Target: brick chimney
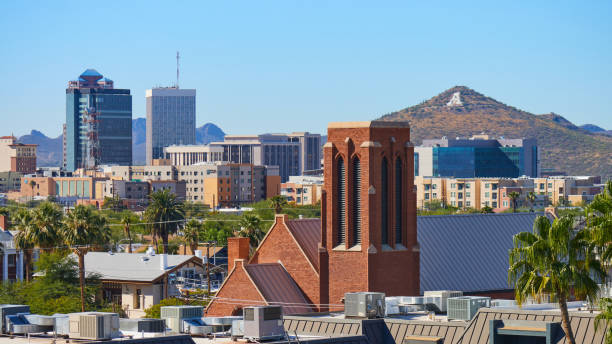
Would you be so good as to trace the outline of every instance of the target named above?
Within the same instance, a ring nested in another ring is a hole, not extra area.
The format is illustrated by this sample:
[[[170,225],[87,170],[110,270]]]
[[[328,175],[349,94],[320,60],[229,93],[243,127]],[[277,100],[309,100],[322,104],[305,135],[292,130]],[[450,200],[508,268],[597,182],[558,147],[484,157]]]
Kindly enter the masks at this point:
[[[231,271],[234,267],[236,259],[242,259],[247,262],[249,258],[250,244],[249,238],[241,237],[233,237],[228,239],[228,270]]]
[[[4,215],[0,215],[0,229],[4,230],[8,230],[8,218]]]

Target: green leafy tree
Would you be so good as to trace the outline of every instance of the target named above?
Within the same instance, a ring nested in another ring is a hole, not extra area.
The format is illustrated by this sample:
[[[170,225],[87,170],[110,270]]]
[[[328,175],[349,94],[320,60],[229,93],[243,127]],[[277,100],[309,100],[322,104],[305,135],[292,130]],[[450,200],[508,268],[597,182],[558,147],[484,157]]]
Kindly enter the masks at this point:
[[[194,219],[190,219],[185,225],[183,229],[183,235],[182,237],[184,246],[183,247],[183,254],[186,254],[186,248],[189,247],[193,255],[197,249],[199,243],[200,233],[202,229],[202,226],[200,222]]]
[[[520,196],[521,195],[517,192],[513,191],[508,193],[508,198],[509,196],[512,205],[513,213],[516,213],[517,206],[518,204],[518,200]]]
[[[124,211],[121,215],[120,222],[123,226],[124,233],[126,236],[128,240],[128,247],[127,251],[128,253],[132,253],[132,243],[131,230],[131,226],[138,223],[139,219],[133,212],[129,211]]]
[[[102,206],[103,209],[107,209],[111,210],[115,212],[120,212],[126,209],[127,209],[122,199],[117,196],[112,196],[114,197],[105,197]]]
[[[14,237],[15,244],[18,249],[22,250],[24,259],[26,281],[30,281],[32,261],[32,252],[35,246],[35,242],[31,236],[35,226],[32,212],[26,209],[20,209],[14,218],[13,228],[18,231]]]
[[[198,305],[205,306],[209,303],[205,301],[193,300],[186,300],[175,298],[169,298],[161,300],[158,304],[156,304],[146,309],[145,310],[145,318],[152,318],[159,319],[161,316],[161,307],[168,306],[193,305]]]
[[[493,208],[489,207],[491,206],[486,205],[485,206],[481,208],[480,212],[484,214],[494,213]]]
[[[271,205],[274,209],[276,214],[281,214],[283,210],[283,207],[287,205],[288,204],[286,198],[280,195],[276,195],[278,196],[274,196],[269,199]]]
[[[241,228],[238,235],[242,237],[246,237],[250,239],[250,244],[252,248],[256,248],[265,235],[265,234],[261,229],[261,219],[257,215],[249,214],[244,214],[241,219],[239,223]]]
[[[514,236],[514,246],[509,255],[509,270],[508,275],[509,283],[514,286],[516,299],[519,304],[524,302],[529,296],[539,298],[545,294],[556,296],[561,311],[562,325],[568,343],[575,343],[574,335],[570,326],[567,304],[571,291],[581,297],[587,297],[592,300],[596,299],[599,288],[596,281],[604,277],[605,273],[599,262],[595,257],[594,247],[590,243],[590,234],[587,229],[577,230],[573,229],[574,217],[566,216],[557,219],[551,224],[547,217],[541,216],[535,220],[533,232],[522,232]]]
[[[108,241],[110,237],[110,231],[106,224],[106,219],[91,207],[81,205],[77,205],[73,210],[69,212],[65,219],[63,229],[61,233],[66,245],[70,247],[78,258],[79,281],[81,298],[81,306],[83,313],[85,310],[85,273],[84,258],[87,253],[93,246],[102,245]]]
[[[182,220],[184,220],[184,213],[183,204],[177,199],[175,194],[171,193],[167,190],[163,190],[152,193],[150,197],[150,203],[145,212],[145,216],[148,222],[151,222],[152,235],[161,237],[162,241],[162,252],[166,253],[168,246],[168,236],[177,232],[180,227]]]

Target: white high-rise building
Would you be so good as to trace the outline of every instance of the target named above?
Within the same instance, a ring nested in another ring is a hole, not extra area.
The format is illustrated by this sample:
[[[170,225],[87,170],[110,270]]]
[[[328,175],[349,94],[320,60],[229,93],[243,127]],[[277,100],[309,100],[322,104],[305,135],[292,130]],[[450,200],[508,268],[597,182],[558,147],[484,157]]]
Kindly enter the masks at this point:
[[[154,88],[146,91],[146,154],[147,164],[151,164],[153,159],[157,159],[164,158],[164,148],[173,145],[192,145],[196,143],[196,137],[195,133],[196,125],[196,89],[181,89],[174,87],[167,88]]]

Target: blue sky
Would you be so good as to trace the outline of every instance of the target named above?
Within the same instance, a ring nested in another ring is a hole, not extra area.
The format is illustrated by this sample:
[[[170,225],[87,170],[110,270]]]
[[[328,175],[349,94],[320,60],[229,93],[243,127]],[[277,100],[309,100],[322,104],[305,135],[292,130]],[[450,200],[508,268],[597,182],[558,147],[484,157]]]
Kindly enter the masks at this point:
[[[465,85],[503,102],[534,113],[557,112],[577,124],[592,123],[612,130],[612,1],[513,1],[453,2],[431,1],[284,1],[115,1],[93,2],[57,1],[1,1],[0,7],[0,115],[5,133],[24,134],[35,128],[51,136],[59,136],[65,117],[65,89],[68,82],[90,66],[115,81],[115,87],[132,89],[134,117],[143,117],[145,112],[145,90],[156,85],[172,85],[175,80],[175,53],[181,52],[181,88],[197,88],[197,125],[212,121],[231,134],[300,131],[324,132],[329,121],[369,120],[420,102],[456,85]]]

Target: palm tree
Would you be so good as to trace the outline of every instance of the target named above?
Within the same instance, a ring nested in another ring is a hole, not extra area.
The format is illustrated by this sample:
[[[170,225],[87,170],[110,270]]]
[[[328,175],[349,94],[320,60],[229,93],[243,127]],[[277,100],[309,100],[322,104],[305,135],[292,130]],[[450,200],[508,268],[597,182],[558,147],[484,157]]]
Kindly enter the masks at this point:
[[[589,242],[589,234],[587,229],[573,230],[573,217],[567,215],[557,219],[551,224],[548,218],[540,215],[534,222],[533,232],[522,232],[514,236],[514,248],[510,251],[508,279],[510,284],[514,286],[516,299],[519,304],[523,303],[529,296],[539,298],[544,294],[556,295],[561,312],[562,324],[568,343],[575,343],[573,332],[570,326],[567,304],[571,289],[579,296],[586,297],[595,301],[599,288],[595,279],[604,278],[605,272],[595,257],[593,246]]]
[[[535,204],[536,194],[532,191],[528,193],[526,197],[530,204],[530,209],[533,213],[533,208]]]
[[[171,193],[167,190],[163,190],[152,193],[150,197],[150,203],[145,212],[147,220],[152,223],[152,231],[154,236],[159,235],[162,239],[163,244],[162,249],[163,254],[167,252],[168,244],[168,236],[177,232],[180,227],[180,223],[184,218],[184,213],[183,204],[177,199],[175,194]]]
[[[188,245],[191,251],[191,254],[195,254],[199,243],[200,232],[202,227],[200,222],[194,219],[190,219],[185,225],[183,229],[183,241],[184,245],[183,250],[183,254],[187,254],[186,251]]]
[[[30,233],[31,239],[38,247],[45,248],[51,248],[57,246],[61,241],[59,232],[62,225],[63,216],[63,212],[56,204],[49,202],[43,202],[38,207],[33,210],[33,217],[34,225]]]
[[[516,210],[518,202],[520,195],[518,192],[513,191],[508,193],[508,197],[510,198],[512,204],[513,212],[514,213],[516,213]]]
[[[30,180],[28,184],[30,186],[31,190],[31,199],[33,199],[34,195],[34,188],[37,184],[34,180]]]
[[[244,214],[239,223],[241,229],[237,235],[244,237],[248,237],[250,240],[251,247],[254,248],[258,247],[259,243],[263,238],[265,234],[261,229],[261,219],[256,215],[248,214]]]
[[[140,222],[138,221],[138,217],[134,215],[135,214],[130,211],[124,211],[121,216],[120,221],[120,223],[124,225],[124,233],[127,237],[128,241],[128,248],[127,253],[132,253],[132,241],[130,229],[130,226],[134,224]]]
[[[68,213],[65,219],[61,234],[65,242],[73,251],[78,258],[79,274],[79,279],[81,295],[81,306],[83,313],[85,310],[85,270],[84,257],[92,246],[101,245],[107,242],[110,238],[110,231],[106,224],[106,218],[101,215],[91,207],[81,205],[77,205],[73,210]]]
[[[30,282],[32,259],[32,251],[35,247],[35,243],[32,239],[32,235],[31,235],[33,227],[35,227],[32,212],[26,209],[20,209],[16,215],[13,227],[17,230],[14,240],[16,247],[22,251],[24,255],[26,281]]]
[[[270,198],[270,202],[273,209],[274,208],[276,214],[278,214],[282,213],[282,210],[283,206],[287,205],[287,201],[284,197],[280,195],[277,195]]]
[[[601,298],[599,305],[601,312],[596,316],[596,320],[594,324],[595,326],[595,331],[598,331],[599,327],[602,322],[605,326],[605,344],[612,344],[612,326],[609,325],[612,323],[612,299],[608,298]]]
[[[608,181],[606,184],[602,193],[595,196],[593,201],[585,208],[587,226],[591,231],[593,242],[597,250],[601,255],[601,261],[606,271],[609,271],[612,258],[612,220],[612,181]],[[601,313],[596,317],[595,328],[597,331],[600,320],[605,323],[606,333],[606,344],[612,344],[612,326],[609,325],[612,320],[612,299],[608,298],[601,298],[600,305]]]

